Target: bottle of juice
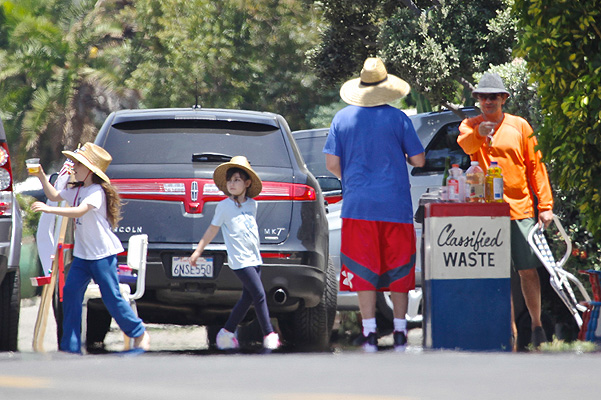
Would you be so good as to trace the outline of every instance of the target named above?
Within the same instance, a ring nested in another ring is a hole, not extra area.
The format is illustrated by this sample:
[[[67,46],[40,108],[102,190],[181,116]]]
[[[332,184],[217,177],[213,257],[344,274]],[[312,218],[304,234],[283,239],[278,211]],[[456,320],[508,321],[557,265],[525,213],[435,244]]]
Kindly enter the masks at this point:
[[[503,177],[501,169],[496,161],[493,161],[487,171],[485,182],[485,198],[487,202],[503,202]]]
[[[450,166],[451,168],[450,162],[450,158],[448,155],[445,159],[445,168],[443,176],[442,185],[442,186],[446,186],[447,185],[447,181],[449,174]]]
[[[480,167],[478,161],[472,161],[470,166],[466,172],[466,186],[465,192],[467,202],[484,202],[484,197],[485,175],[483,171]]]
[[[463,176],[463,171],[460,169],[458,164],[452,164],[452,168],[450,169],[448,179],[447,177],[447,182],[448,200],[452,202],[463,202],[465,199],[465,176]]]
[[[448,201],[448,193],[447,180],[449,175],[450,163],[450,158],[448,155],[445,160],[445,168],[442,181],[441,192],[441,199],[444,201]]]

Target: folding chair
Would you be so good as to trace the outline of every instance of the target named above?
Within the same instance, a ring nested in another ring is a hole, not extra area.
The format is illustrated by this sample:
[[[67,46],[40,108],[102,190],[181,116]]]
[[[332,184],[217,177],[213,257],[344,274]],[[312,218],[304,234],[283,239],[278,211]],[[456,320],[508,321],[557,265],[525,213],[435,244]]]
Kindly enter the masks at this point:
[[[558,217],[554,215],[553,220],[558,232],[566,245],[566,250],[562,259],[557,263],[555,259],[542,230],[538,223],[535,226],[530,232],[528,236],[528,242],[543,265],[550,275],[550,284],[564,304],[568,308],[579,328],[581,328],[583,324],[581,313],[585,312],[587,308],[580,302],[571,286],[570,282],[576,286],[585,302],[590,302],[591,298],[581,282],[571,273],[563,269],[563,265],[565,264],[571,253],[572,246],[571,241],[564,229]]]

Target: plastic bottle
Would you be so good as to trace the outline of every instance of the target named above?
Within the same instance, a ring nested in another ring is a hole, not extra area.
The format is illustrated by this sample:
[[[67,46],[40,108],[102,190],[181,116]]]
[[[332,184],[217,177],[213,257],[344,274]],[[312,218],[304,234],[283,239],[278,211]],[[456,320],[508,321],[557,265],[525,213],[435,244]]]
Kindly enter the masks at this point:
[[[485,182],[485,197],[487,202],[503,202],[503,178],[502,171],[497,162],[493,161],[487,171]]]
[[[466,201],[471,202],[484,202],[484,197],[485,175],[483,171],[480,167],[478,161],[472,161],[470,166],[466,172],[466,184],[465,189]]]
[[[460,173],[459,180],[459,201],[461,202],[465,202],[466,200],[466,194],[465,190],[466,186],[466,177],[464,173],[463,174],[463,170],[459,169]]]
[[[445,160],[445,168],[442,181],[441,194],[441,199],[444,201],[448,201],[448,195],[447,180],[449,175],[450,163],[450,158],[448,155]]]
[[[448,155],[445,160],[445,168],[443,176],[442,185],[442,186],[446,186],[447,184],[447,180],[449,175],[450,165],[450,158]]]
[[[449,172],[449,176],[447,182],[448,200],[452,202],[461,202],[465,201],[465,177],[462,170],[460,169],[458,164],[452,164],[452,167]]]

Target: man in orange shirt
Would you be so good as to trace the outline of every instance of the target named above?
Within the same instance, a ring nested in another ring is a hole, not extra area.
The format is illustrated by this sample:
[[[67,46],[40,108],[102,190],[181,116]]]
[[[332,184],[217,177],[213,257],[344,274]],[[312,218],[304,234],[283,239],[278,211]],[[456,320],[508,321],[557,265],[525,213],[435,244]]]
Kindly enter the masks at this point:
[[[545,165],[541,160],[541,152],[535,150],[537,142],[530,124],[523,118],[505,113],[502,108],[510,94],[506,89],[499,74],[485,73],[472,95],[479,100],[481,115],[461,121],[458,143],[473,161],[478,161],[485,171],[493,161],[497,161],[502,170],[504,186],[504,201],[510,204],[511,228],[511,250],[513,267],[519,272],[522,291],[532,322],[532,344],[536,348],[547,339],[541,323],[541,288],[537,268],[542,265],[527,242],[527,235],[537,222],[534,206],[534,195],[538,201],[538,222],[546,227],[553,219],[553,201],[551,188]]]

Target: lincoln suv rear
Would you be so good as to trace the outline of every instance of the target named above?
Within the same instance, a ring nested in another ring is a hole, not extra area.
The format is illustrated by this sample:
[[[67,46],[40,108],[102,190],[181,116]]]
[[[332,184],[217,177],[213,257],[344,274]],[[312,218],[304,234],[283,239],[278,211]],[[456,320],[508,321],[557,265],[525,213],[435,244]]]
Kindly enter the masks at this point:
[[[213,327],[222,325],[241,294],[242,285],[227,265],[226,247],[221,233],[205,248],[203,268],[190,268],[182,258],[190,255],[212,220],[217,203],[226,197],[212,181],[213,170],[220,164],[237,155],[245,155],[263,182],[263,189],[257,199],[261,251],[263,259],[262,276],[271,316],[275,318],[285,341],[298,347],[326,348],[335,316],[337,291],[335,271],[328,254],[328,228],[323,197],[319,184],[305,166],[285,120],[279,115],[261,112],[215,109],[172,109],[123,110],[110,114],[94,142],[105,148],[114,159],[106,172],[124,200],[123,215],[116,233],[126,248],[130,235],[143,233],[149,236],[147,263],[146,294],[138,303],[139,314],[146,322],[180,324],[195,324]]]

